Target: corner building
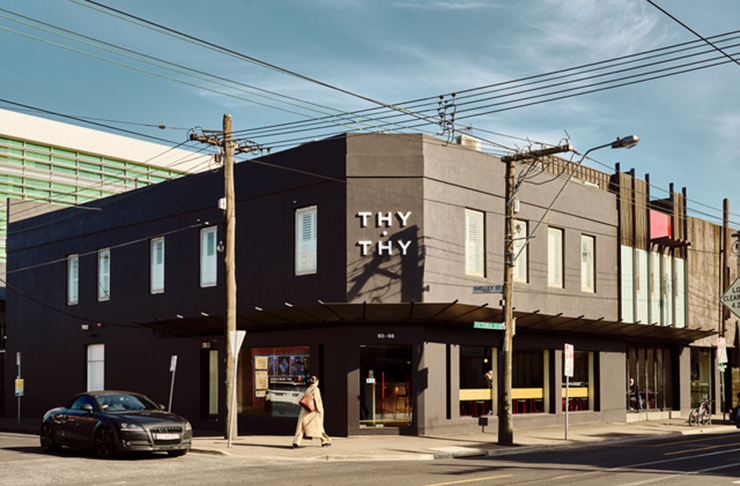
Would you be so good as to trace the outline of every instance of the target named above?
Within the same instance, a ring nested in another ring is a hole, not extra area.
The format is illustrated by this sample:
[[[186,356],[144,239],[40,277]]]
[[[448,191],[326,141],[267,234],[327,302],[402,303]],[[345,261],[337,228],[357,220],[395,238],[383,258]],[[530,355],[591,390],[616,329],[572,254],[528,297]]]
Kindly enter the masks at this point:
[[[326,427],[329,435],[384,434],[436,434],[479,430],[482,416],[495,428],[503,332],[495,324],[503,322],[500,290],[504,273],[504,165],[498,158],[420,134],[346,134],[235,165],[238,328],[247,331],[237,371],[239,432],[292,434],[306,376],[318,375],[327,412]],[[104,207],[67,220],[69,209],[50,212],[31,203],[13,202],[9,207],[8,274],[8,352],[23,351],[27,390],[23,414],[38,414],[84,388],[136,389],[165,404],[168,400],[171,356],[178,355],[172,410],[189,418],[197,430],[223,430],[224,272],[222,257],[223,215],[217,204],[223,193],[223,171],[191,175],[86,204]],[[516,322],[513,403],[515,429],[561,424],[568,406],[571,423],[626,421],[656,415],[687,414],[691,404],[691,344],[718,331],[691,322],[692,297],[671,300],[673,313],[683,312],[684,322],[645,323],[625,318],[629,303],[643,309],[627,296],[627,250],[638,251],[623,240],[626,208],[619,195],[620,177],[583,168],[543,219],[561,186],[562,159],[547,159],[543,164],[518,166],[518,175],[530,169],[517,195],[514,303]],[[566,404],[563,347],[574,344],[575,371]],[[631,400],[627,381],[638,373],[642,410]],[[689,287],[692,279],[690,264],[682,280]]]

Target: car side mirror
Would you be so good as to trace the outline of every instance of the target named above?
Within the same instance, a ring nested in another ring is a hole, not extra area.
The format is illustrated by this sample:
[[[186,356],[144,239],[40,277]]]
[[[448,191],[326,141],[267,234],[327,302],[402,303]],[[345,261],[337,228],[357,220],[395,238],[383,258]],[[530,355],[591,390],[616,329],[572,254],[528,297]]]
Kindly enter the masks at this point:
[[[159,406],[160,410],[165,411],[166,409],[165,405],[161,404],[159,404]]]
[[[91,413],[93,412],[93,409],[92,405],[88,404],[85,404],[81,406],[81,410]]]

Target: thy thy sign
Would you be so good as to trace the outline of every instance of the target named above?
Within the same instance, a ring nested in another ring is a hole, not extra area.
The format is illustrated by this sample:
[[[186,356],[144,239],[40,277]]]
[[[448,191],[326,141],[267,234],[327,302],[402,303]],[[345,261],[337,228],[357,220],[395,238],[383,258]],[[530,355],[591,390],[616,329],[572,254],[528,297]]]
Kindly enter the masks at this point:
[[[721,303],[724,305],[740,319],[740,277],[738,277],[721,297]]]

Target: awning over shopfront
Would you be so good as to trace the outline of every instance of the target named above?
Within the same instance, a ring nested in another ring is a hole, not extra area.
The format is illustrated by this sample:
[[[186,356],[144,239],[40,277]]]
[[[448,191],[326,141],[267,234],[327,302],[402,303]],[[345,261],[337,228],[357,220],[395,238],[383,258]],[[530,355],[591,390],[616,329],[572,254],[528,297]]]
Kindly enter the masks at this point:
[[[453,301],[445,303],[398,303],[390,304],[360,303],[319,303],[299,306],[288,303],[278,308],[256,308],[238,313],[237,328],[252,332],[271,331],[309,326],[324,326],[352,324],[393,323],[400,325],[410,325],[451,326],[461,328],[473,328],[475,322],[504,322],[502,309]],[[718,333],[713,330],[680,328],[587,318],[583,316],[546,315],[538,312],[527,313],[515,311],[517,333],[540,333],[608,337],[631,341],[656,341],[664,343],[686,344]],[[191,317],[183,316],[139,324],[176,336],[210,335],[224,333],[224,315],[214,316],[200,315]]]

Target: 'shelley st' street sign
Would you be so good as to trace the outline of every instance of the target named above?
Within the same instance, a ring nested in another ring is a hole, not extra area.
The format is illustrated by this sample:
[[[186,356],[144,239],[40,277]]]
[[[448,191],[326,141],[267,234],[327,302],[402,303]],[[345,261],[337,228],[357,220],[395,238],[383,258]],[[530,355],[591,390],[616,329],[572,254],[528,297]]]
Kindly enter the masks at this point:
[[[737,316],[740,319],[740,277],[738,277],[721,297],[721,303]]]

